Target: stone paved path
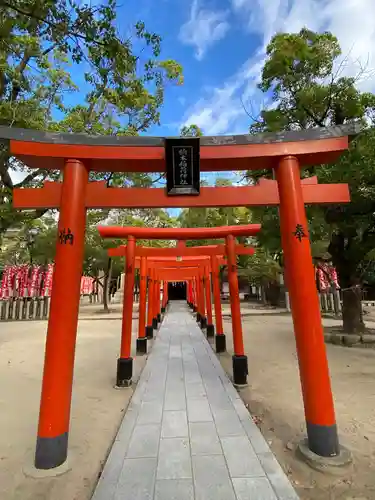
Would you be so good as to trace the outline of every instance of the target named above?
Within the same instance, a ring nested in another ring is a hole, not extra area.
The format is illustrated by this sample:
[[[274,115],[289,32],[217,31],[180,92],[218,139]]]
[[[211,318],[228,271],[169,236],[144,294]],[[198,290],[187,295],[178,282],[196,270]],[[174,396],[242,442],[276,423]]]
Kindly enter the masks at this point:
[[[92,500],[296,500],[298,497],[221,366],[215,354],[184,303],[172,303],[159,331],[135,392],[123,420]]]

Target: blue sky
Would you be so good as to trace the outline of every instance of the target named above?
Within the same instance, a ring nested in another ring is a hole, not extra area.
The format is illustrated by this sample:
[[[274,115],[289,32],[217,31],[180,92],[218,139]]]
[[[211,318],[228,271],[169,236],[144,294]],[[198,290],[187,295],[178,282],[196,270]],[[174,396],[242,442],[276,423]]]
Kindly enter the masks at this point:
[[[361,67],[366,66],[366,71],[358,85],[365,90],[374,90],[375,50],[375,0],[119,0],[118,17],[117,22],[121,35],[128,36],[136,21],[143,20],[148,30],[162,36],[162,59],[174,59],[183,65],[185,81],[183,86],[170,86],[166,91],[165,102],[161,112],[161,125],[150,128],[147,133],[151,135],[177,135],[182,125],[194,123],[200,126],[206,135],[246,133],[251,120],[244,110],[244,106],[252,116],[256,116],[262,108],[268,105],[267,99],[256,87],[265,58],[265,49],[272,36],[279,31],[297,32],[304,26],[316,31],[331,30],[339,39],[346,61],[341,70],[342,74],[357,75]]]
[[[317,31],[331,30],[339,39],[346,61],[342,70],[343,74],[357,75],[361,66],[366,66],[366,72],[359,84],[364,90],[374,90],[375,48],[375,0],[155,0],[126,1],[119,11],[119,18],[129,24],[137,19],[142,19],[149,30],[157,32],[163,39],[161,57],[177,59],[184,68],[185,81],[182,87],[168,88],[161,116],[161,126],[155,126],[147,132],[153,135],[177,135],[182,125],[194,123],[202,127],[206,135],[243,133],[247,131],[251,120],[244,110],[243,103],[250,114],[256,116],[262,108],[268,104],[266,98],[256,87],[265,58],[265,49],[272,36],[279,31],[298,31],[305,26]]]
[[[257,88],[265,58],[267,44],[276,32],[285,31],[297,32],[304,26],[316,31],[332,31],[339,39],[345,59],[340,71],[346,75],[357,75],[362,67],[367,68],[358,84],[363,90],[375,90],[375,0],[136,0],[126,1],[119,11],[119,26],[130,30],[131,24],[140,19],[144,21],[148,30],[158,33],[162,38],[162,59],[172,58],[181,63],[184,69],[184,85],[167,88],[164,105],[161,111],[161,125],[150,128],[147,133],[151,135],[178,135],[182,125],[198,124],[206,135],[247,133],[251,119],[245,111],[256,117],[262,109],[270,104],[267,99]],[[239,179],[232,173],[223,173],[219,177],[229,177],[234,181]],[[215,173],[202,176],[210,182],[215,182]]]
[[[358,75],[364,67],[357,84],[362,90],[375,91],[375,0],[119,0],[117,24],[122,36],[129,36],[135,23],[139,20],[145,22],[147,29],[162,36],[161,59],[175,59],[184,67],[184,86],[170,86],[166,89],[164,105],[161,110],[161,125],[151,127],[146,134],[162,136],[178,135],[182,125],[196,124],[201,127],[206,135],[247,133],[251,121],[244,108],[255,118],[261,109],[269,105],[266,98],[257,88],[265,57],[265,49],[271,38],[276,32],[297,32],[304,26],[316,31],[329,30],[337,36],[342,48],[344,63],[339,67],[342,75]],[[82,98],[82,94],[76,93],[68,97],[70,103],[77,104]],[[83,69],[81,74],[74,67],[73,78],[77,82],[83,82]],[[98,4],[102,0],[90,0]],[[84,83],[80,91],[85,92]],[[215,174],[209,180],[214,181]]]
[[[218,118],[200,115],[199,100],[202,104],[219,90],[223,93],[231,92],[231,88],[226,86],[248,58],[253,56],[262,42],[262,35],[248,30],[248,22],[241,14],[240,9],[235,8],[236,0],[232,2],[228,0],[141,0],[128,2],[121,7],[118,14],[120,27],[124,15],[128,29],[139,19],[145,22],[147,29],[162,35],[162,59],[175,59],[184,67],[184,86],[169,86],[166,92],[165,101],[161,114],[161,125],[151,127],[147,133],[153,135],[178,135],[180,129],[183,124],[196,123],[202,126],[206,134],[247,132],[250,120],[244,111],[240,98],[236,103],[236,108],[229,112],[225,109]],[[241,115],[241,120],[236,119]]]

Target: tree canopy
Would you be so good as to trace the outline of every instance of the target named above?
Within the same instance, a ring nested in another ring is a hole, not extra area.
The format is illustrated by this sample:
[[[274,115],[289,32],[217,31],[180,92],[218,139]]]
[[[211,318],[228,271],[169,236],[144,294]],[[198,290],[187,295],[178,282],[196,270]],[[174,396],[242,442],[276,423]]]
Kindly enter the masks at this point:
[[[83,4],[77,0],[2,0],[0,8],[0,125],[52,131],[118,135],[134,135],[145,132],[152,125],[159,122],[166,87],[170,84],[183,84],[182,68],[175,60],[161,60],[161,38],[158,34],[149,32],[142,21],[135,24],[130,35],[123,37],[116,22],[117,7],[116,0],[93,6]],[[316,33],[305,28],[298,33],[277,33],[269,43],[259,86],[269,104],[250,124],[250,134],[265,131],[296,130],[358,122],[363,125],[363,132],[352,141],[349,149],[334,165],[322,165],[302,172],[302,176],[316,174],[321,182],[349,182],[352,201],[349,205],[307,208],[314,253],[329,252],[337,269],[344,292],[344,326],[349,332],[361,328],[360,289],[363,282],[374,276],[375,232],[374,188],[375,184],[375,130],[374,126],[375,94],[361,91],[361,82],[366,76],[366,68],[359,67],[357,75],[347,76],[348,55],[343,55],[337,38],[330,32]],[[95,225],[98,221],[107,220],[138,225],[180,225],[184,227],[225,225],[238,223],[261,222],[263,229],[260,242],[264,250],[258,268],[272,261],[272,277],[283,261],[278,228],[278,211],[272,208],[250,210],[241,208],[200,209],[183,209],[176,221],[165,210],[121,211],[93,211],[89,213],[85,262],[85,269],[92,269],[107,256],[102,245],[99,251]],[[0,158],[0,239],[8,228],[25,225],[18,238],[25,238],[30,227],[38,226],[39,236],[33,248],[34,260],[50,260],[51,242],[57,230],[54,217],[37,220],[45,211],[22,213],[13,211],[11,205],[15,174],[24,178],[16,186],[38,186],[46,179],[59,179],[59,172],[31,169],[2,152]],[[156,180],[148,174],[91,173],[91,179],[105,179],[110,186],[130,185],[149,186]],[[196,124],[182,127],[181,136],[199,137],[203,132]],[[247,176],[254,182],[262,175],[270,175],[269,171],[251,172]],[[229,181],[218,179],[215,185],[229,185]],[[190,244],[206,244],[208,240]],[[30,249],[26,246],[17,255]]]
[[[188,126],[187,125],[182,127],[180,133],[181,137],[199,137],[203,135],[203,133],[202,129],[198,126],[194,124],[192,124]]]
[[[183,84],[182,67],[176,61],[160,59],[162,38],[157,34],[149,32],[142,21],[138,21],[126,37],[120,32],[116,21],[117,9],[116,0],[109,0],[98,5],[87,5],[77,0],[3,0],[0,9],[0,124],[6,126],[65,132],[82,132],[90,134],[133,135],[146,131],[151,125],[158,123],[167,84]],[[0,238],[6,229],[25,220],[25,215],[20,213],[15,214],[11,207],[13,183],[11,172],[20,174],[25,177],[17,186],[30,186],[39,184],[50,176],[56,177],[56,173],[29,169],[18,161],[3,154],[0,159]],[[103,173],[91,177],[108,179],[117,185],[127,183],[149,184],[153,180],[147,175],[110,175]],[[44,212],[38,211],[27,215],[26,220],[38,217]]]
[[[262,111],[259,117],[255,116],[249,132],[308,129],[313,127],[337,125],[360,121],[365,129],[351,144],[349,150],[334,165],[323,165],[304,173],[303,175],[317,174],[320,182],[346,182],[350,185],[351,203],[347,205],[308,209],[308,213],[312,240],[325,241],[334,264],[337,268],[344,293],[344,329],[351,331],[361,328],[359,285],[363,282],[371,253],[375,246],[374,192],[375,178],[375,131],[371,124],[375,106],[375,95],[359,91],[359,83],[366,75],[366,68],[360,68],[358,74],[348,77],[343,75],[348,57],[343,56],[337,39],[332,33],[316,33],[304,28],[298,33],[282,33],[274,36],[267,48],[267,58],[265,62],[259,87],[269,97],[270,107]],[[264,209],[258,214],[263,220],[263,244],[277,249],[278,244],[275,240],[275,226],[276,210]],[[267,173],[263,172],[255,173],[249,172],[249,176],[256,178]]]
[[[330,33],[316,33],[305,28],[298,33],[279,33],[273,37],[267,48],[267,58],[263,68],[259,88],[270,97],[272,105],[269,109],[264,109],[251,126],[251,131],[272,131],[304,129],[320,126],[338,125],[355,121],[362,121],[373,113],[375,105],[375,95],[358,90],[358,84],[366,75],[366,68],[359,68],[358,74],[350,77],[342,76],[348,58],[342,56],[340,45],[336,37]]]
[[[251,214],[250,210],[244,207],[222,207],[218,208],[187,208],[182,210],[178,218],[179,224],[183,227],[214,227],[250,223],[251,219]],[[202,240],[190,241],[186,244],[193,246],[212,244],[217,244],[217,240],[211,240]],[[232,185],[230,180],[221,178],[217,178],[214,185],[223,187]]]

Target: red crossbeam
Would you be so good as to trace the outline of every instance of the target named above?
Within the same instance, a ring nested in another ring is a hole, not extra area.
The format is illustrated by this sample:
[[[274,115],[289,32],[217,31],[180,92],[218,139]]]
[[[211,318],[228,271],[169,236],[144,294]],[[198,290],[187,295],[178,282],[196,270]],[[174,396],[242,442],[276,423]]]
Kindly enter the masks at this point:
[[[164,189],[160,188],[107,188],[105,182],[92,182],[88,184],[85,202],[86,207],[95,209],[104,208],[159,208],[214,207],[260,206],[267,205],[274,206],[279,204],[279,195],[276,181],[261,179],[256,186],[232,187],[202,187],[198,197],[185,196],[173,197],[167,196]],[[19,188],[13,190],[13,208],[26,209],[59,208],[61,197],[61,183],[45,182],[44,188]],[[348,203],[350,199],[348,184],[317,184],[316,178],[302,179],[302,187],[304,204]]]
[[[183,257],[181,261],[176,259],[175,257],[147,257],[147,269],[166,268],[185,268],[193,266],[198,266],[204,264],[210,267],[211,265],[210,257],[206,256],[196,256],[192,257]],[[225,256],[217,256],[217,261],[218,265],[223,266],[227,265],[227,261]],[[141,258],[136,256],[135,261],[135,268],[139,270],[141,263]]]
[[[197,267],[189,268],[183,269],[179,268],[173,269],[158,269],[156,275],[157,279],[161,280],[165,280],[182,281],[193,278],[193,277],[197,276],[199,271]]]
[[[175,258],[180,257],[184,261],[186,257],[197,256],[210,256],[214,255],[219,256],[226,254],[226,250],[225,245],[207,245],[207,246],[163,248],[147,247],[136,247],[136,257],[146,257],[150,259],[157,257],[168,257]],[[111,257],[126,256],[126,245],[122,245],[116,248],[112,248],[108,250],[108,256]],[[236,246],[236,255],[252,255],[256,252],[253,247],[247,247],[238,243]]]
[[[92,171],[149,172],[165,172],[164,146],[106,146],[81,144],[45,143],[17,140],[10,140],[10,153],[30,167],[54,170],[63,169],[64,163],[67,158],[76,158],[87,161]],[[291,155],[297,157],[301,165],[309,165],[327,163],[334,161],[348,148],[348,136],[311,140],[298,140],[291,142],[277,141],[265,143],[214,145],[202,145],[200,149],[200,165],[201,171],[228,171],[273,168],[279,158]]]
[[[130,235],[137,239],[181,240],[198,239],[223,238],[230,234],[237,237],[242,236],[253,236],[259,233],[261,226],[260,224],[248,224],[250,225],[227,226],[219,227],[197,228],[160,228],[140,227],[128,226],[130,227],[108,226],[98,226],[99,235],[104,238],[115,238],[117,239],[126,238]]]

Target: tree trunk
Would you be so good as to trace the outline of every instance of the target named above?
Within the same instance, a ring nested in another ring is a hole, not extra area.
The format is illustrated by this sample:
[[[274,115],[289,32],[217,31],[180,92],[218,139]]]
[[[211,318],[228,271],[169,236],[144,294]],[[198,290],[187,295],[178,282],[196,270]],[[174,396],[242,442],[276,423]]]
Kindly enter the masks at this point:
[[[219,267],[219,276],[220,294],[224,293],[223,292],[224,274],[224,267]]]
[[[343,303],[342,307],[343,327],[344,332],[349,333],[354,333],[363,331],[365,327],[363,320],[362,307],[361,301],[362,297],[361,278],[358,274],[358,269],[360,261],[359,255],[357,255],[357,260],[353,260],[353,254],[347,250],[351,248],[353,236],[349,237],[340,231],[332,235],[328,250],[333,258],[333,264],[336,268],[342,292],[342,297]]]
[[[343,289],[343,304],[342,308],[343,324],[343,330],[347,333],[354,333],[361,332],[366,328],[363,321],[362,306],[361,302],[362,296],[362,289],[358,286],[353,288]]]
[[[104,311],[108,313],[110,312],[109,309],[108,305],[109,299],[109,292],[111,279],[112,269],[112,260],[110,257],[108,260],[107,269],[104,277],[103,292],[103,303]]]
[[[134,286],[134,298],[133,296],[134,301],[139,301],[139,292],[140,294],[139,287],[139,283],[140,279],[139,272],[140,271],[136,270]]]
[[[267,303],[274,307],[279,307],[280,305],[280,300],[281,292],[279,283],[275,281],[276,282],[269,282],[266,289],[266,295]]]
[[[262,301],[263,305],[267,305],[267,301],[266,290],[267,283],[263,280],[261,280],[260,289],[261,303]]]

